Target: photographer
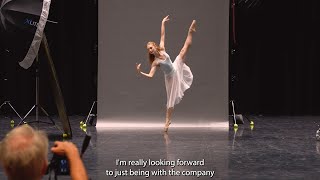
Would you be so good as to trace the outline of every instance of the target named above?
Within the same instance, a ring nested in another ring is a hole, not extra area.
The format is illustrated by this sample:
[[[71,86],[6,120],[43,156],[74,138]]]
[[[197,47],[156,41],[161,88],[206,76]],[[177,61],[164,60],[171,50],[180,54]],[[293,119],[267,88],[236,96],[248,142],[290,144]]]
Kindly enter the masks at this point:
[[[29,180],[39,180],[43,177],[47,170],[48,166],[48,140],[47,136],[44,132],[40,131],[36,131],[28,125],[22,125],[10,131],[6,136],[0,143],[0,161],[9,180],[22,180],[20,179]],[[88,178],[83,164],[80,157],[78,150],[74,144],[69,142],[55,142],[55,147],[51,148],[52,152],[56,153],[60,155],[64,155],[68,158],[70,165],[71,178],[75,180],[87,180]]]

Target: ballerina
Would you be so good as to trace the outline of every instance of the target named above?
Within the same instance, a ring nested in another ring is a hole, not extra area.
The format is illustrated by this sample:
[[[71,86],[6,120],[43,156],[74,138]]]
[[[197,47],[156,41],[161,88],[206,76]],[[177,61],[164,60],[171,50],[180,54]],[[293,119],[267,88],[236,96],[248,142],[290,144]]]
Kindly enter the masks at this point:
[[[141,64],[136,64],[136,68],[139,74],[141,74],[149,78],[152,78],[159,67],[164,73],[167,96],[166,113],[166,117],[164,131],[167,132],[170,124],[171,124],[171,116],[173,112],[174,106],[179,103],[184,95],[185,91],[190,88],[193,80],[193,75],[190,69],[186,64],[186,55],[192,43],[192,36],[195,31],[196,24],[196,20],[193,20],[188,31],[188,34],[183,47],[173,63],[172,62],[169,55],[165,52],[165,25],[168,20],[169,22],[169,15],[162,19],[161,30],[161,35],[159,47],[155,42],[147,42],[147,49],[149,57],[150,65],[151,65],[149,73],[145,73],[141,71]]]

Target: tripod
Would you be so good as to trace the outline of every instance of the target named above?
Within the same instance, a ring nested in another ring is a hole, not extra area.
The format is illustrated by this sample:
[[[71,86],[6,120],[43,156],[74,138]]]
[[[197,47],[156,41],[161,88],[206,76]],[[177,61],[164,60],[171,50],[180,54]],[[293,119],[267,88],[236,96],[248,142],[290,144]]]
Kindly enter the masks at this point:
[[[23,118],[19,123],[18,125],[20,125],[22,123],[26,123],[25,120],[28,115],[34,110],[35,110],[36,116],[35,121],[27,122],[29,123],[33,123],[35,122],[40,123],[45,123],[55,125],[55,123],[51,117],[49,115],[45,109],[40,105],[39,100],[39,59],[37,55],[36,60],[35,69],[36,73],[35,74],[36,78],[35,83],[36,81],[35,86],[36,91],[35,94],[35,104],[33,106]],[[41,111],[48,117],[51,122],[40,121],[39,118],[39,107]]]
[[[1,108],[5,106],[6,105],[8,105],[15,113],[20,119],[21,121],[22,119],[20,115],[12,105],[10,102],[11,101],[6,100],[1,104],[0,109],[1,111]],[[6,82],[5,86],[7,87],[8,86],[7,83],[8,79],[5,77],[1,80],[4,80]],[[5,48],[6,53],[9,53],[10,51],[6,49]],[[7,90],[6,88],[6,93],[5,93],[7,96]]]

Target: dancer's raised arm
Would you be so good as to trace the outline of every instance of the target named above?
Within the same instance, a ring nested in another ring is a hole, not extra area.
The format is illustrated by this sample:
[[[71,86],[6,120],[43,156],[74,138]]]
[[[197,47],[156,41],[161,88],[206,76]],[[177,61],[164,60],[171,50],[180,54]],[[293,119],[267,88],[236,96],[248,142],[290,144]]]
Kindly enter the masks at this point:
[[[167,16],[162,20],[161,29],[161,34],[160,43],[159,45],[161,49],[165,50],[165,25],[166,21],[169,21],[169,15]]]

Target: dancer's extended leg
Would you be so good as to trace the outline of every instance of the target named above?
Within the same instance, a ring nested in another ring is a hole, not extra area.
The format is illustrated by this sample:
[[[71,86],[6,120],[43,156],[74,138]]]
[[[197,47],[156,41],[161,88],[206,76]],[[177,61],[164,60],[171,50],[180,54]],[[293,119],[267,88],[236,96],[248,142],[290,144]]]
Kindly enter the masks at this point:
[[[196,28],[195,30],[196,25],[196,21],[194,20],[193,20],[188,31],[188,34],[186,40],[182,49],[181,50],[179,55],[182,60],[185,61],[185,58],[186,54],[192,43],[192,38],[193,32],[196,32]]]

